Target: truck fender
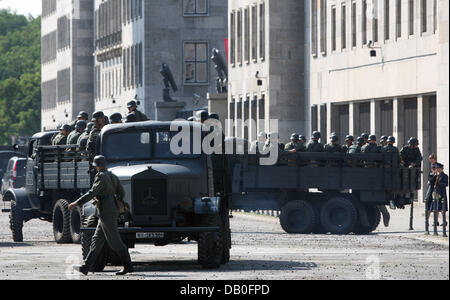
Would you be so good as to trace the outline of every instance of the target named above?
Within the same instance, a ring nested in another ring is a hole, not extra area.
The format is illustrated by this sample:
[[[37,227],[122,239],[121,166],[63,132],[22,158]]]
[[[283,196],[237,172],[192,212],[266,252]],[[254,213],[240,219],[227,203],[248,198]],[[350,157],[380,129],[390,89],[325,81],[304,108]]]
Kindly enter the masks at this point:
[[[194,210],[195,214],[202,215],[219,214],[219,211],[221,202],[221,198],[219,197],[199,197],[194,200]]]
[[[19,207],[23,209],[24,208],[31,208],[30,205],[29,197],[24,187],[20,189],[9,189],[5,192],[3,197],[3,201],[8,201],[14,200]]]
[[[83,205],[82,210],[82,217],[86,217],[97,216],[97,207],[94,205],[93,200]]]

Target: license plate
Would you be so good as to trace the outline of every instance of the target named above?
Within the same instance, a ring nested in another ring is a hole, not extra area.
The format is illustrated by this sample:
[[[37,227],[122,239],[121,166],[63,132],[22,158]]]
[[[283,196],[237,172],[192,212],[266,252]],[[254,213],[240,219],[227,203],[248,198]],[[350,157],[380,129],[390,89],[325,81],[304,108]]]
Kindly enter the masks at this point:
[[[163,239],[164,237],[164,233],[162,232],[152,232],[148,233],[136,233],[136,238],[139,239]]]

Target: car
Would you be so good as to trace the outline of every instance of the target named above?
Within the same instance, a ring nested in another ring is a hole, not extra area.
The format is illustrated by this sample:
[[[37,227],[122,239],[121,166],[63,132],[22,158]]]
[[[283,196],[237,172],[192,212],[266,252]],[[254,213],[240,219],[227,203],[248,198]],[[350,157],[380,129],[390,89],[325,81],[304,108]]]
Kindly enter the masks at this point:
[[[24,154],[14,150],[3,150],[5,151],[0,151],[0,178],[3,178],[5,172],[9,162],[10,158],[15,157],[25,157],[25,155]]]
[[[1,190],[1,195],[3,196],[7,190],[12,189],[23,188],[25,185],[25,176],[26,172],[25,169],[27,160],[24,158],[15,156],[10,159],[6,168],[2,179]]]

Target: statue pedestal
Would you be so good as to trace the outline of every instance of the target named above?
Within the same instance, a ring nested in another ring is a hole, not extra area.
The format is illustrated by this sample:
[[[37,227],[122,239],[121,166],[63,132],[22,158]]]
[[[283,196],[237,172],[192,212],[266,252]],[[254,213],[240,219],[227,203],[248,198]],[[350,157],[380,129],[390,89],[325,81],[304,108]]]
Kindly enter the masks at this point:
[[[158,121],[173,121],[176,117],[177,112],[182,109],[186,106],[186,102],[156,102],[155,105],[155,120]]]
[[[221,94],[213,93],[215,94],[208,93],[207,95],[208,105],[208,109],[209,113],[213,112],[218,114],[223,125],[224,127],[225,121],[228,117],[228,94],[226,93],[219,93]]]

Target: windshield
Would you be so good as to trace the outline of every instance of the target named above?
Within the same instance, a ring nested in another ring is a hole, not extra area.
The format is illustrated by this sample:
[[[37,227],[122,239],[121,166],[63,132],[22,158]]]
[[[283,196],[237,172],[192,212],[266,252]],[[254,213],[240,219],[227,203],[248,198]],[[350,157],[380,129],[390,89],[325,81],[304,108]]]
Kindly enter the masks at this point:
[[[137,132],[128,131],[126,132],[117,132],[106,136],[103,145],[103,152],[108,161],[139,160],[164,159],[181,158],[192,158],[199,157],[199,155],[193,155],[193,135],[191,132],[191,138],[185,140],[190,142],[188,153],[174,154],[171,150],[172,139],[176,136],[178,132],[163,131]],[[175,146],[181,148],[181,139]]]
[[[108,160],[147,160],[151,158],[151,153],[150,132],[122,132],[120,133],[115,133],[107,136],[103,151],[105,155]]]
[[[191,133],[190,139],[189,150],[187,153],[175,154],[171,151],[171,146],[172,140],[179,132],[161,131],[156,132],[155,145],[155,158],[161,159],[180,158],[188,158],[197,157],[200,155],[193,155],[194,151],[193,146],[193,134]],[[183,148],[182,145],[183,140],[177,139],[178,142],[175,142],[172,146],[179,149],[175,149],[176,151]]]

